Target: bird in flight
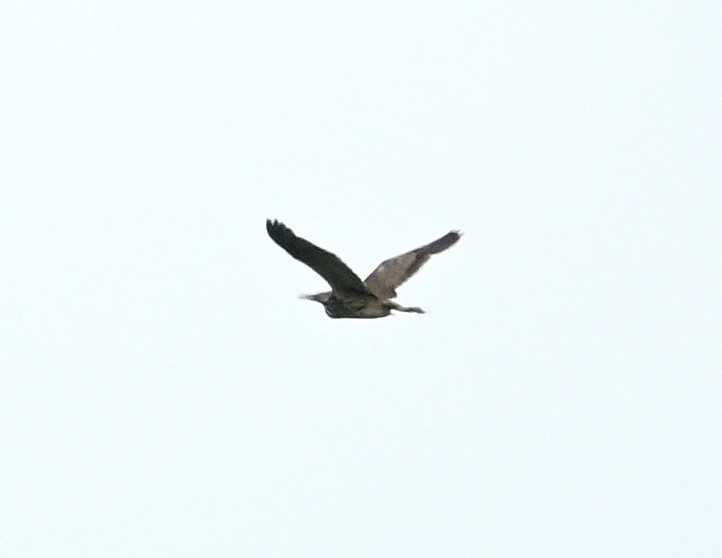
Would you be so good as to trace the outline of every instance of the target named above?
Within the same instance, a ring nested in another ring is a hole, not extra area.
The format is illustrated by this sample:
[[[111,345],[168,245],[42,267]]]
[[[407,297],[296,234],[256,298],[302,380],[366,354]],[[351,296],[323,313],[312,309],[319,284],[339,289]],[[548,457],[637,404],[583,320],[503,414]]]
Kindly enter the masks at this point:
[[[384,261],[363,281],[337,256],[294,234],[292,230],[279,221],[269,219],[266,223],[267,232],[271,239],[293,257],[307,265],[327,281],[332,291],[302,296],[302,298],[319,302],[324,305],[326,313],[331,318],[378,318],[388,316],[392,310],[403,312],[425,313],[422,309],[417,307],[405,307],[391,300],[396,297],[395,289],[415,274],[430,257],[451,247],[461,238],[461,232],[452,231],[431,243]]]

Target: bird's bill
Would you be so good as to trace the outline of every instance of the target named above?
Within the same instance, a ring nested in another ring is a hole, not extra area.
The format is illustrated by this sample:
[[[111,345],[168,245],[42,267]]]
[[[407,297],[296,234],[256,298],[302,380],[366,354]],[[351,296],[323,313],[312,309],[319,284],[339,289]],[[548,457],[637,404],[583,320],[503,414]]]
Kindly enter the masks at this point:
[[[328,298],[330,293],[318,293],[316,294],[305,294],[299,295],[300,299],[310,300],[318,302],[324,304]]]

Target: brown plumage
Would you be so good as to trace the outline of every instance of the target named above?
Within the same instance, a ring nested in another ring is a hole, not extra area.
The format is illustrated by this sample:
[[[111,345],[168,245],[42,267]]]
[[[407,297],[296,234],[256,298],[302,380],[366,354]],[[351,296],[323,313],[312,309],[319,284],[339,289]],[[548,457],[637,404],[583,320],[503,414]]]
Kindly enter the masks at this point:
[[[440,253],[455,244],[461,236],[458,231],[452,231],[435,241],[416,249],[384,261],[363,281],[337,256],[294,234],[292,230],[276,220],[267,220],[266,226],[268,234],[275,242],[292,256],[310,267],[325,279],[333,291],[303,296],[303,298],[323,303],[328,316],[336,318],[375,318],[388,316],[392,310],[407,312],[425,313],[422,309],[415,307],[404,307],[390,300],[396,296],[396,289],[418,271],[425,262],[434,254]]]

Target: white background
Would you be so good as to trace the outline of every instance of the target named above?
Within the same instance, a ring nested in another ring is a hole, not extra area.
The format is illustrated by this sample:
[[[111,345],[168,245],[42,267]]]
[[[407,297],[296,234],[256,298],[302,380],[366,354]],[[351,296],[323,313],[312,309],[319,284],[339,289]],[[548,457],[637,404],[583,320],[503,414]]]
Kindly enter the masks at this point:
[[[722,9],[718,2],[133,2],[6,2],[0,22],[0,483],[0,553],[7,557],[284,556],[706,557],[722,555],[722,407]],[[363,277],[382,260],[460,228],[466,235],[400,289],[399,302],[428,311],[376,320],[330,320],[317,303],[298,300],[296,295],[326,289],[322,279],[274,245],[264,231],[267,217],[281,219],[301,235],[338,254]]]

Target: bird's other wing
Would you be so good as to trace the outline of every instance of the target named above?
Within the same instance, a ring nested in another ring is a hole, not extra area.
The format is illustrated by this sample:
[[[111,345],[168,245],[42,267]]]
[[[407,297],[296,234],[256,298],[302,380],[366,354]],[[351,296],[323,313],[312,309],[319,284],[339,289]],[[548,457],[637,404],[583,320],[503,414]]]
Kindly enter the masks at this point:
[[[364,283],[352,270],[335,255],[294,234],[292,230],[278,221],[267,220],[266,225],[267,231],[272,240],[294,258],[307,265],[324,278],[336,293],[347,293],[371,295]]]
[[[451,247],[460,239],[461,235],[458,231],[451,231],[442,237],[426,245],[382,262],[369,276],[365,282],[368,288],[377,296],[385,298],[392,298],[396,296],[395,289],[415,274],[430,257]]]

